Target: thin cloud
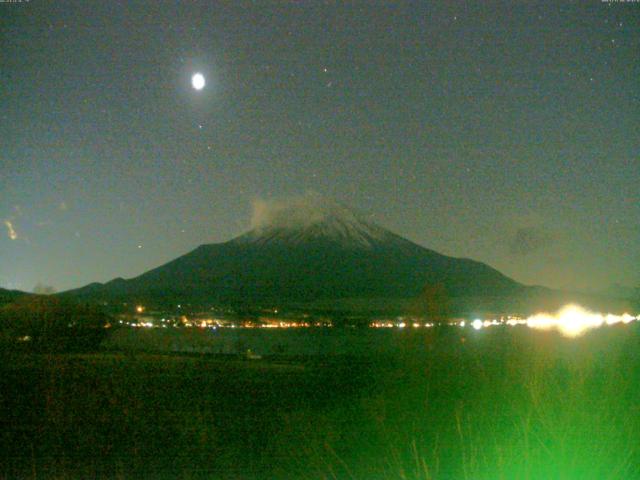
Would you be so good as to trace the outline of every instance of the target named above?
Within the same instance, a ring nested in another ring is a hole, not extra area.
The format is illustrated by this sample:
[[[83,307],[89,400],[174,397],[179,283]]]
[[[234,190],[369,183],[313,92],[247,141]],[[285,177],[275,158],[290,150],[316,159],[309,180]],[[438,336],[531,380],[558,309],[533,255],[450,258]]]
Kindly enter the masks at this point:
[[[9,220],[5,220],[4,223],[7,228],[8,234],[9,239],[14,240],[14,241],[18,239],[18,235],[11,221]]]
[[[353,213],[333,200],[312,192],[304,195],[291,197],[279,200],[254,200],[253,205],[253,211],[251,224],[252,228],[259,229],[272,227],[279,228],[299,228],[314,224],[333,214],[339,213],[343,215],[353,215]]]
[[[33,289],[33,293],[43,295],[50,295],[56,293],[56,289],[52,286],[48,285],[45,285],[39,282],[38,282],[34,288]]]
[[[519,227],[508,241],[508,247],[511,254],[518,256],[527,256],[548,249],[555,241],[555,237],[545,230],[539,227]]]

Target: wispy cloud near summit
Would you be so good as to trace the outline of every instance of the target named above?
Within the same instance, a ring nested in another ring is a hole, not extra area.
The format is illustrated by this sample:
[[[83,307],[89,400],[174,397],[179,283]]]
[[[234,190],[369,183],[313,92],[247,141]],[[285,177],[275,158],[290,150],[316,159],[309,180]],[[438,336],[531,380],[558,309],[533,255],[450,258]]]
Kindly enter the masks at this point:
[[[347,217],[357,219],[356,214],[334,200],[315,193],[308,193],[303,195],[276,200],[267,200],[258,199],[253,202],[253,209],[251,227],[255,229],[274,228],[305,228],[323,221],[331,216]]]

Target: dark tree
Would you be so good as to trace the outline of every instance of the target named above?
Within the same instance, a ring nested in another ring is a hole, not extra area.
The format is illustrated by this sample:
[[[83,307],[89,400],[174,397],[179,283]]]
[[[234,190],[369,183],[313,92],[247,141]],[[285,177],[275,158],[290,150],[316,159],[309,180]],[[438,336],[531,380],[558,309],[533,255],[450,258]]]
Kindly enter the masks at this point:
[[[448,295],[445,286],[441,283],[430,284],[424,286],[420,294],[414,301],[411,312],[414,316],[426,318],[430,322],[440,324],[446,323],[450,316]]]

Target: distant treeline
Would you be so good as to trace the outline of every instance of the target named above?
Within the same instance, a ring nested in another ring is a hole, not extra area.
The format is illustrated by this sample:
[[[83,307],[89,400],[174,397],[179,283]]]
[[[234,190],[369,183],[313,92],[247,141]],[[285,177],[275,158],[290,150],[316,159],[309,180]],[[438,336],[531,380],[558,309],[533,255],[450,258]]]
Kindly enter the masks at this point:
[[[50,296],[32,295],[23,295],[13,302],[0,307],[0,342],[3,348],[17,348],[40,351],[86,351],[95,349],[104,338],[110,325],[109,318],[99,306],[87,303],[79,303],[69,300]]]

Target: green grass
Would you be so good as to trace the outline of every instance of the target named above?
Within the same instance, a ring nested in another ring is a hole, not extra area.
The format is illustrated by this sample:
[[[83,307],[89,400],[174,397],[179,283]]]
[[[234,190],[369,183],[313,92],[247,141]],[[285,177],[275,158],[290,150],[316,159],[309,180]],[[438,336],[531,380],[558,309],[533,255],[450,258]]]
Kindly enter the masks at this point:
[[[467,333],[463,342],[459,331],[440,334],[407,332],[405,352],[392,357],[311,359],[296,363],[251,362],[217,357],[110,353],[87,355],[4,355],[0,369],[0,478],[46,478],[397,479],[640,479],[640,330],[635,326],[602,329],[570,341],[550,332],[534,332],[524,329],[492,329]],[[417,345],[427,343],[426,353],[417,354]]]

